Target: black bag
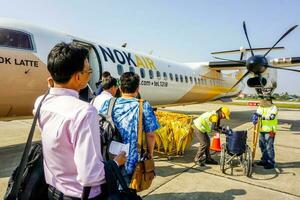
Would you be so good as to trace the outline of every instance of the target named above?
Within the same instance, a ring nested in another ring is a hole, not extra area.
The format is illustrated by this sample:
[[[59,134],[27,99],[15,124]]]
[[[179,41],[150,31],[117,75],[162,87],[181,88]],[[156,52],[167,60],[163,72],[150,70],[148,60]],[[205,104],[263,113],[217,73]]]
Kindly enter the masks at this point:
[[[43,162],[42,147],[40,143],[34,144],[32,147],[32,140],[36,124],[39,114],[42,103],[45,98],[48,94],[50,90],[48,90],[41,101],[37,109],[30,131],[24,151],[22,157],[20,164],[16,167],[11,176],[9,180],[8,185],[6,192],[4,196],[4,200],[35,200],[48,199],[47,190],[48,187],[45,181],[44,174],[43,166]]]
[[[24,173],[23,173],[21,179],[22,177],[21,189],[20,187],[18,198],[24,200],[37,200],[42,198],[46,198],[47,200],[47,189],[48,187],[45,181],[43,166],[43,164],[42,145],[40,143],[36,143],[31,147],[28,158],[28,161],[25,167]],[[8,187],[4,198],[5,200],[14,199],[11,195],[13,185],[16,183],[16,176],[19,170],[19,166],[14,169],[12,176],[9,178]]]
[[[112,114],[113,108],[115,104],[116,100],[116,98],[112,97],[109,103],[108,110],[106,115],[104,114],[99,113],[100,118],[99,120],[99,124],[101,140],[101,153],[102,151],[103,158],[105,161],[112,160],[112,155],[110,155],[109,151],[109,147],[111,142],[114,141],[122,142],[121,136],[119,132],[115,126],[113,121],[112,118]]]
[[[49,93],[48,89],[44,96],[40,102],[36,111],[24,151],[22,157],[20,164],[15,168],[9,180],[8,185],[6,192],[4,196],[4,200],[48,200],[48,186],[46,183],[44,175],[43,161],[42,144],[38,143],[32,145],[32,141],[35,128],[37,120],[39,116],[42,103],[46,97]],[[81,200],[85,200],[88,199],[91,187],[84,187]]]
[[[128,187],[124,178],[121,174],[120,170],[115,161],[109,161],[105,163],[105,175],[106,179],[105,190],[101,190],[105,192],[107,199],[108,200],[142,200],[142,198],[138,195],[137,194],[135,190],[128,188]],[[119,183],[122,189],[120,191],[119,188]]]

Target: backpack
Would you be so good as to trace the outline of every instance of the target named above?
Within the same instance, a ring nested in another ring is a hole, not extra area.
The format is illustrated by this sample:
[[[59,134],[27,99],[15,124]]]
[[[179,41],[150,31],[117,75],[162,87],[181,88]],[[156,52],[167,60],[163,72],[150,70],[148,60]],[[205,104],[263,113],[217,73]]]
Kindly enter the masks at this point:
[[[112,141],[122,142],[122,139],[120,134],[118,130],[114,124],[112,117],[112,114],[113,108],[117,99],[117,98],[112,97],[109,102],[109,104],[107,114],[105,114],[99,113],[100,119],[99,118],[99,123],[101,142],[101,150],[104,161],[112,160],[113,156],[109,152],[109,147]]]

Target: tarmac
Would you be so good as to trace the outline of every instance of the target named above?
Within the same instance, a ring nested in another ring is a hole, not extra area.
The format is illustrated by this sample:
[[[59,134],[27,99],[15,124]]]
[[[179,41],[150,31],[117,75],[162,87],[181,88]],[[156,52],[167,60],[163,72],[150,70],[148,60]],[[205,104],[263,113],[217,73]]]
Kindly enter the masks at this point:
[[[225,171],[225,174],[221,173],[219,165],[212,165],[200,166],[194,163],[193,159],[199,144],[195,139],[183,156],[167,155],[155,153],[156,176],[151,187],[147,190],[140,193],[144,200],[182,200],[189,199],[193,200],[200,199],[222,199],[226,200],[241,199],[247,199],[251,200],[260,199],[300,199],[300,110],[290,109],[279,109],[279,121],[278,132],[275,141],[276,169],[267,170],[260,166],[254,165],[252,176],[250,178],[243,175],[242,168],[238,166],[234,167],[233,172],[229,169]],[[22,119],[24,120],[4,121],[0,121],[0,199],[2,199],[6,189],[8,178],[14,168],[20,161],[21,156],[31,124],[32,119]],[[224,121],[222,122],[235,130],[248,130],[248,137],[247,142],[251,147],[252,139],[253,126],[250,121],[251,115],[257,107],[239,106],[229,105],[232,112],[230,121]],[[170,107],[162,109],[165,110],[184,113],[196,116],[206,111],[217,109],[221,105],[205,103],[186,106]],[[261,154],[257,144],[257,148],[255,160],[259,160]],[[212,152],[214,158],[219,160],[221,154]],[[37,129],[34,139],[36,141],[40,139],[38,130]],[[224,136],[222,136],[221,141],[225,141]]]

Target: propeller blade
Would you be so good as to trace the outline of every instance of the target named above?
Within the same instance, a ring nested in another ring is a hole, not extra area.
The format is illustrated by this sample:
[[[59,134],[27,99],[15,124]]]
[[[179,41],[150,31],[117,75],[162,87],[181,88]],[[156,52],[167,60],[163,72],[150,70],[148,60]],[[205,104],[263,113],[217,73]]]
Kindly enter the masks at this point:
[[[299,25],[296,25],[292,27],[284,34],[283,34],[277,42],[264,54],[264,57],[268,56],[267,55],[278,43],[292,31]]]
[[[213,58],[221,60],[234,62],[245,65],[247,63],[244,61],[238,60],[234,60],[222,58],[213,56]]]
[[[219,54],[226,54],[237,53],[241,53],[241,49],[236,49],[232,50],[220,51],[215,52],[211,52],[212,55]],[[261,47],[259,48],[252,48],[253,52],[258,51],[266,51],[270,49],[272,47],[265,47],[261,48]],[[282,50],[285,48],[281,46],[282,47],[274,47],[273,50]],[[245,52],[252,51],[248,48],[247,48],[243,50],[247,51]]]
[[[249,74],[251,73],[251,71],[247,71],[238,81],[238,82],[234,84],[236,85],[233,85],[227,93],[229,92],[237,85]]]
[[[243,60],[244,53],[243,51],[240,55],[240,60]]]
[[[285,68],[280,67],[276,67],[268,65],[267,66],[268,68],[277,69],[283,70],[296,72],[300,72],[300,70]]]
[[[247,32],[246,25],[245,21],[243,21],[243,26],[244,32],[246,36],[247,41],[251,51],[252,56],[254,56],[254,54],[249,40]]]

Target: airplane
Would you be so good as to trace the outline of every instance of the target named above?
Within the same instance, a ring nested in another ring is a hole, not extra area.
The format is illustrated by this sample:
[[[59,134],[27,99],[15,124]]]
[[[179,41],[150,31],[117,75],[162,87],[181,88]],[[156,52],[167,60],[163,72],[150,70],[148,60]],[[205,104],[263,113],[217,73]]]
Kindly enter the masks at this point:
[[[260,93],[264,93],[264,90],[269,89],[269,94],[277,87],[277,74],[275,68],[290,70],[283,67],[295,66],[299,66],[300,61],[300,57],[282,58],[268,59],[264,56],[254,55],[254,52],[276,49],[275,45],[271,48],[252,48],[249,42],[250,49],[243,49],[242,53],[251,52],[251,56],[245,60],[242,55],[239,61],[217,58],[223,61],[200,62],[192,63],[182,63],[156,57],[156,56],[139,52],[123,47],[114,47],[110,45],[91,41],[79,38],[69,34],[55,31],[28,24],[17,20],[0,18],[0,27],[0,117],[20,116],[31,115],[34,102],[37,97],[45,92],[47,88],[47,78],[50,76],[47,70],[47,56],[52,48],[59,42],[76,42],[84,46],[89,49],[89,61],[93,71],[89,85],[91,91],[96,90],[96,83],[100,80],[102,71],[109,71],[113,77],[119,78],[122,73],[129,71],[139,74],[141,78],[140,91],[142,98],[146,99],[153,105],[157,107],[176,105],[200,103],[237,96],[243,89],[245,85],[242,81],[246,76],[252,74],[253,78],[248,78],[248,86],[261,90]],[[237,70],[228,74],[221,73],[224,70]],[[246,29],[245,23],[244,28],[248,40]]]

